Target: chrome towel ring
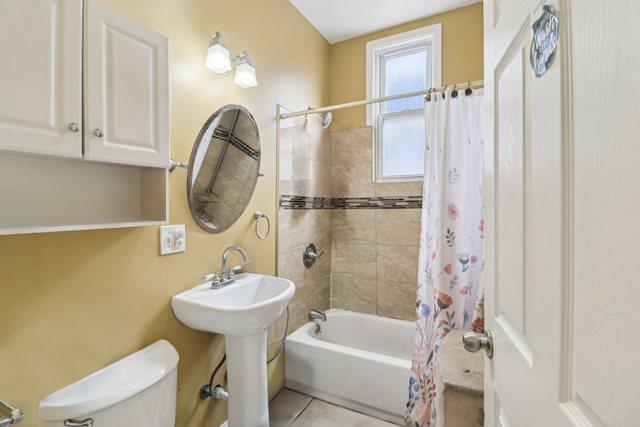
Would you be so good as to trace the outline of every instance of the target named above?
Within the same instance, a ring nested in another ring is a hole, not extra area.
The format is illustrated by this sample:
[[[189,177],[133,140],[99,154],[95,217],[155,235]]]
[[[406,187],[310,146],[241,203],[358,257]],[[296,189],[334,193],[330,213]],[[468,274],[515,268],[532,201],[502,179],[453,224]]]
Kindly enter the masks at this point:
[[[254,214],[255,223],[254,228],[256,236],[261,240],[265,240],[269,235],[270,234],[271,226],[270,220],[267,215],[262,212],[258,211],[257,210]],[[261,235],[258,229],[259,223],[261,219],[267,220],[266,221],[267,225],[267,229],[265,233]]]

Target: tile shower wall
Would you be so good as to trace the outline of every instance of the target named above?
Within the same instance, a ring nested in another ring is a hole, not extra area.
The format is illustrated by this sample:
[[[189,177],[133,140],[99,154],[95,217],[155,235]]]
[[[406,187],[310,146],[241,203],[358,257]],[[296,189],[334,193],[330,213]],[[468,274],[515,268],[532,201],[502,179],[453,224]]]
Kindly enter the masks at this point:
[[[315,118],[285,123],[280,136],[280,175],[278,241],[278,275],[292,280],[296,285],[296,293],[290,305],[289,333],[308,321],[307,314],[309,309],[325,310],[332,307],[402,319],[414,319],[420,224],[422,182],[373,183],[372,129],[367,127],[330,133],[322,129]],[[307,268],[301,263],[304,246],[313,241],[322,255],[313,267]],[[269,342],[273,353],[284,331],[284,316],[270,329]]]
[[[421,213],[418,202],[422,193],[422,182],[373,183],[372,132],[371,126],[332,132],[332,192],[334,208],[331,212],[331,232],[332,244],[331,307],[381,315],[394,318],[413,320],[415,316],[415,300]],[[377,208],[366,207],[356,208],[341,208],[339,198],[366,198],[358,206],[371,206],[371,201],[383,200]],[[388,202],[393,198],[401,201],[393,201],[390,207]]]
[[[282,123],[280,134],[279,168],[280,172],[279,195],[300,196],[308,203],[297,204],[298,208],[290,209],[280,208],[278,226],[278,261],[277,266],[278,276],[292,280],[296,285],[296,292],[290,306],[290,316],[289,333],[307,322],[308,309],[327,310],[330,304],[331,249],[331,212],[330,208],[331,186],[331,137],[329,131],[321,127],[318,116],[305,119],[291,119]],[[311,269],[303,266],[302,257],[304,249],[311,242],[315,243],[318,253],[323,253]],[[268,339],[273,352],[284,331],[285,319],[283,315],[270,330]]]

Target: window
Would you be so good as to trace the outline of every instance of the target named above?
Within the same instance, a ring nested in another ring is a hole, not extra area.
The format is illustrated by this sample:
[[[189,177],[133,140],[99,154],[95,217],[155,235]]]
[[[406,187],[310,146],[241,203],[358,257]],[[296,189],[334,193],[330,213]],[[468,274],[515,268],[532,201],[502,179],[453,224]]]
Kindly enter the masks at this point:
[[[367,98],[375,98],[440,86],[440,74],[441,30],[440,23],[377,40],[367,42]],[[367,124],[374,127],[374,179],[378,182],[391,181],[418,180],[422,179],[424,168],[425,121],[423,96],[410,97],[367,106]]]

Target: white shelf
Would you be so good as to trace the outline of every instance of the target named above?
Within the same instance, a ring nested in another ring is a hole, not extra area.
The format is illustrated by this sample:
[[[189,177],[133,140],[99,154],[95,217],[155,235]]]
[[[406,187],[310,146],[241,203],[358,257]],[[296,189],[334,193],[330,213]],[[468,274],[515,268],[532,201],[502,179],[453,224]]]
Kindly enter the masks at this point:
[[[0,153],[0,235],[149,226],[166,224],[168,217],[168,169],[160,168],[104,164],[82,160],[39,157]]]
[[[0,235],[6,235],[27,234],[40,233],[57,232],[90,230],[109,229],[126,228],[167,225],[168,221],[129,221],[106,223],[69,224],[49,225],[36,225],[26,226],[19,228],[0,228]]]

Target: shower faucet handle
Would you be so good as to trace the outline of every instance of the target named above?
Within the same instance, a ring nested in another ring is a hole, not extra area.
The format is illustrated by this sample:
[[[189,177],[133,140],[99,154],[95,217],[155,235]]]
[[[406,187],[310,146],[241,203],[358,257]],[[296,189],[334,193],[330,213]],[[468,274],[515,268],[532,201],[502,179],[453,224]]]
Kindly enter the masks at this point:
[[[312,267],[316,260],[320,258],[324,253],[324,251],[318,253],[316,246],[311,242],[305,249],[303,255],[303,262],[306,267]]]

